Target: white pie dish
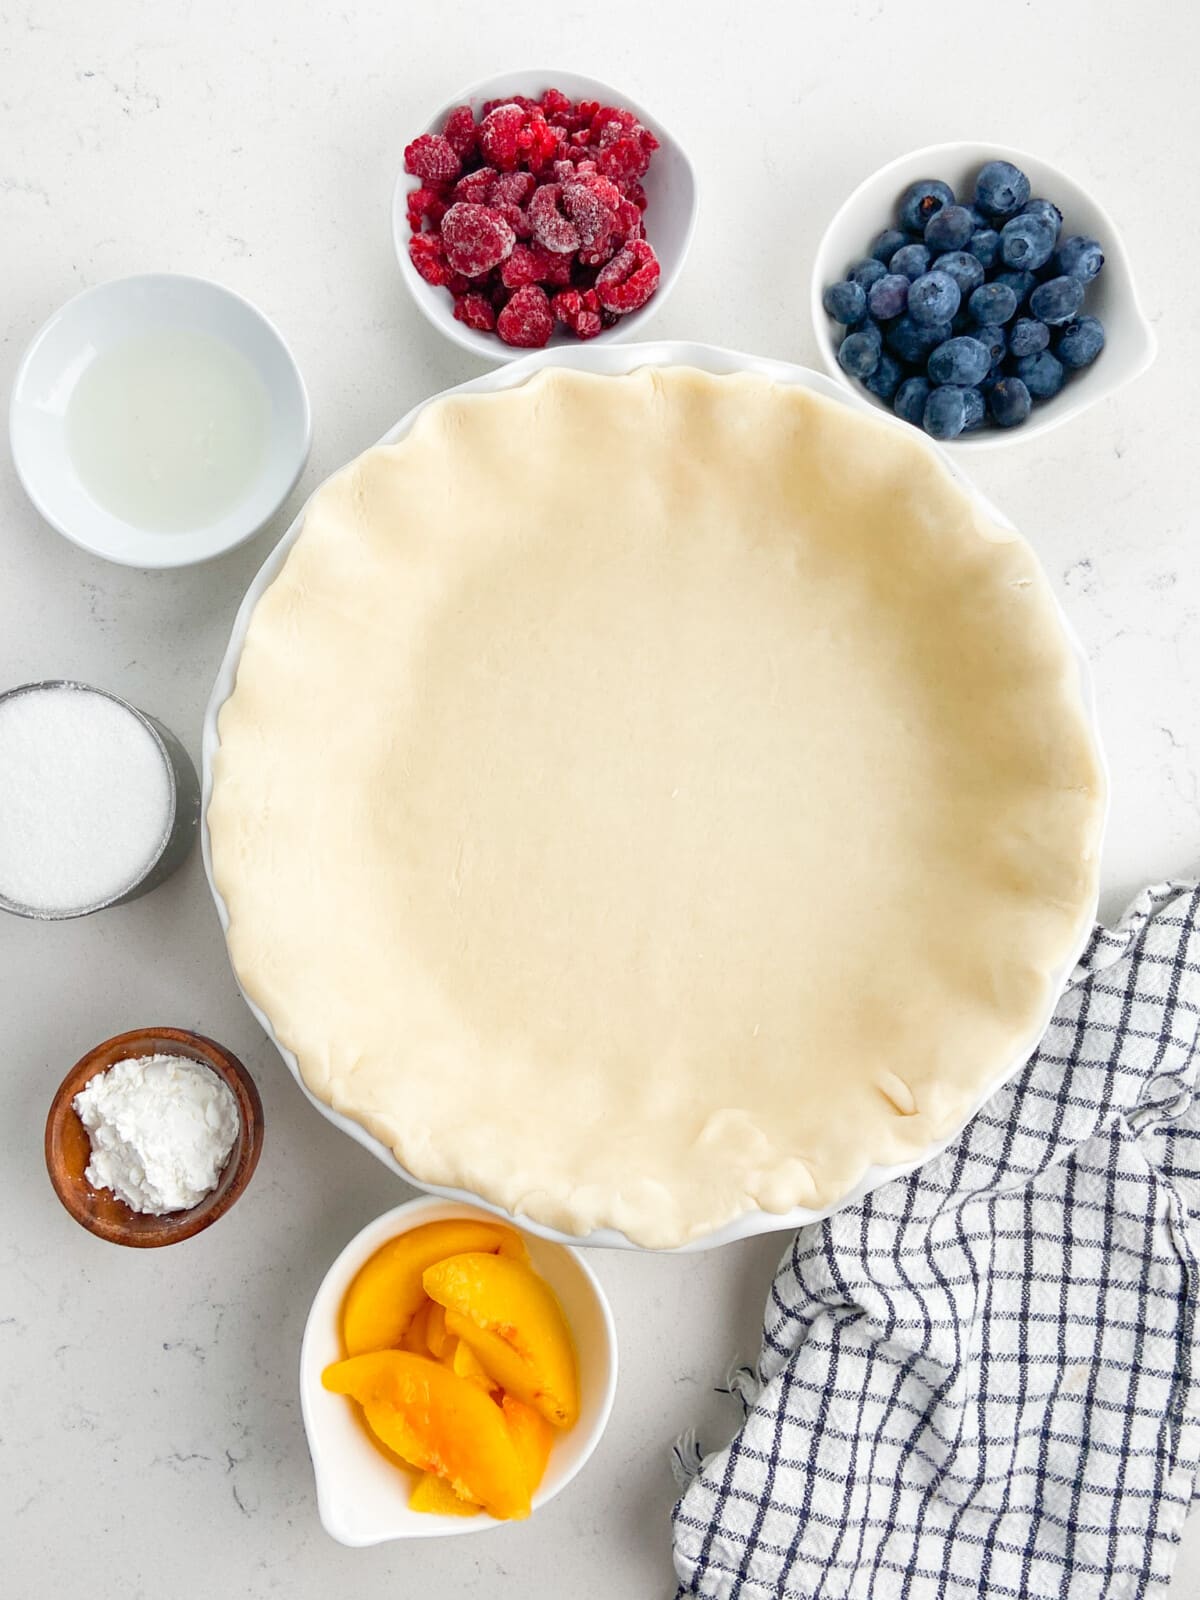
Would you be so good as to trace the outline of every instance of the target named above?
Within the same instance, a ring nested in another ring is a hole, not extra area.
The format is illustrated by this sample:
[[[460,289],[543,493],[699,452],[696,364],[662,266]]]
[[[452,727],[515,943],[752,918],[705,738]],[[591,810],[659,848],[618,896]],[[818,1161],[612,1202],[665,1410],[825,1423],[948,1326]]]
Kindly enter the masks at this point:
[[[599,80],[570,72],[542,69],[500,75],[468,86],[442,106],[419,128],[414,127],[405,142],[421,134],[440,132],[451,109],[469,103],[476,112],[483,103],[518,94],[536,98],[555,86],[574,101],[591,100],[631,110],[660,140],[645,181],[648,200],[646,235],[661,263],[661,277],[656,291],[646,305],[597,335],[593,343],[605,345],[639,333],[665,302],[677,280],[693,236],[698,212],[698,190],[695,170],[681,144],[656,117],[619,90]],[[518,361],[529,353],[504,343],[497,334],[480,332],[455,319],[453,301],[447,290],[428,284],[415,270],[408,252],[409,228],[406,211],[408,194],[420,186],[421,181],[401,169],[393,192],[392,215],[393,241],[403,281],[419,309],[432,325],[458,345],[489,363]],[[580,344],[574,336],[557,327],[546,348],[573,348]]]
[[[1105,267],[1087,290],[1084,311],[1100,318],[1107,334],[1105,348],[1093,365],[1072,375],[1058,395],[1037,405],[1028,421],[1016,428],[987,427],[946,443],[949,453],[983,452],[1026,442],[1057,427],[1141,376],[1155,360],[1158,342],[1138,300],[1129,257],[1114,221],[1089,191],[1058,168],[1027,152],[987,142],[958,141],[923,148],[895,159],[865,178],[844,201],[823,233],[813,266],[810,296],[813,330],[822,360],[836,383],[870,408],[892,415],[892,408],[843,372],[837,362],[836,326],[824,310],[821,298],[826,287],[844,277],[851,264],[868,254],[872,239],[894,222],[896,204],[907,185],[922,178],[941,178],[962,195],[981,166],[991,159],[1010,160],[1029,176],[1033,194],[1053,201],[1063,211],[1063,234],[1082,233],[1099,239],[1105,255]]]
[[[712,373],[755,372],[784,384],[799,385],[851,407],[857,404],[826,377],[798,368],[692,344],[654,344],[602,349],[564,349],[538,355],[461,387],[460,393],[514,388],[545,366],[565,366],[602,374],[621,374],[646,366],[688,366]],[[299,530],[300,518],[253,583],[236,621],[230,647],[214,690],[204,732],[205,813],[212,788],[211,765],[218,744],[217,714],[232,688],[251,611],[278,571]],[[784,1212],[750,1211],[710,1234],[691,1240],[683,1249],[705,1248],[760,1232],[793,1227],[816,1220],[829,1212],[797,1208]],[[324,1114],[376,1154],[409,1182],[416,1181],[397,1163],[391,1152],[354,1122],[333,1112],[314,1098]],[[522,1220],[528,1230],[558,1241],[629,1247],[629,1239],[612,1229],[600,1229],[580,1239]],[[849,1203],[880,1183],[913,1169],[917,1161],[903,1166],[871,1169],[839,1204]],[[1079,670],[1082,698],[1090,720],[1094,723],[1090,682],[1082,652],[1067,629]],[[1010,1071],[1016,1071],[1032,1049],[1051,1011],[1048,1004],[1036,1030],[1011,1062]],[[1054,973],[1050,993],[1051,1005],[1078,955],[1078,946]],[[389,443],[405,435],[422,407],[417,408],[386,436]],[[995,521],[1005,520],[954,473],[958,480]],[[476,1197],[456,1189],[434,1189],[437,1193],[478,1203]],[[211,851],[206,820],[203,839],[206,866],[212,883]],[[299,1082],[298,1063],[289,1052],[280,1050]],[[223,925],[227,927],[226,907],[213,888]],[[259,1008],[251,1006],[269,1034],[270,1024]],[[988,1089],[989,1094],[1003,1081],[1004,1073]]]
[[[504,1525],[485,1513],[468,1519],[412,1511],[406,1503],[406,1480],[372,1443],[355,1415],[353,1402],[322,1387],[323,1368],[343,1355],[338,1333],[340,1306],[355,1273],[389,1240],[427,1223],[481,1215],[478,1208],[424,1196],[395,1207],[374,1220],[351,1239],[330,1266],[314,1298],[306,1322],[300,1357],[301,1410],[315,1474],[320,1518],[328,1535],[344,1545],[360,1547],[391,1540],[479,1533]],[[527,1239],[532,1265],[555,1292],[571,1329],[579,1362],[580,1416],[574,1427],[555,1440],[544,1478],[533,1498],[533,1515],[573,1481],[598,1446],[610,1414],[616,1390],[618,1359],[616,1330],[608,1302],[590,1267],[578,1252],[540,1239]]]
[[[87,289],[62,306],[42,327],[23,356],[13,387],[10,409],[10,441],[16,471],[33,505],[53,528],[84,550],[118,564],[144,569],[181,567],[210,560],[249,540],[280,508],[298,480],[307,459],[311,437],[310,404],[300,371],[281,334],[262,312],[234,292],[208,279],[160,272],[110,281]],[[102,506],[85,488],[68,448],[66,412],[74,390],[93,361],[125,339],[161,330],[202,334],[220,341],[245,358],[262,383],[270,406],[261,461],[238,501],[200,526],[167,533],[136,526]]]

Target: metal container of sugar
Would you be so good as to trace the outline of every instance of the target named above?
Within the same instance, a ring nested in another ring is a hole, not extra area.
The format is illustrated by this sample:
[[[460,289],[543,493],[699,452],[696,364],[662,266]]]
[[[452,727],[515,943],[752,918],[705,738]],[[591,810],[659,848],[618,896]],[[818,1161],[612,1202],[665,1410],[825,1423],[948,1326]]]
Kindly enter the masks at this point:
[[[157,720],[113,694],[73,680],[48,680],[19,686],[0,695],[0,909],[38,921],[75,918],[133,900],[161,884],[185,860],[199,829],[200,791],[195,767],[177,738]]]

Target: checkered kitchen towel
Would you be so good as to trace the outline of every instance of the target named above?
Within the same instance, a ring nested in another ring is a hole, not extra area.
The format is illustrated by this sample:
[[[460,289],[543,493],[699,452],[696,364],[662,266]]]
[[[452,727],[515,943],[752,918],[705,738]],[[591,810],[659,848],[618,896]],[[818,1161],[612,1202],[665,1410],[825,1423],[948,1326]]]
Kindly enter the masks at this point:
[[[1200,1237],[1200,1104],[1195,1097],[1200,1009],[1200,885],[1147,889],[1115,931],[1097,930],[1035,1057],[942,1155],[824,1223],[799,1231],[769,1295],[758,1374],[745,1373],[746,1420],[729,1448],[705,1461],[675,1509],[674,1544],[680,1594],[732,1600],[947,1600],[977,1596],[992,1600],[1126,1600],[1163,1592],[1198,1472],[1200,1397],[1193,1379]]]

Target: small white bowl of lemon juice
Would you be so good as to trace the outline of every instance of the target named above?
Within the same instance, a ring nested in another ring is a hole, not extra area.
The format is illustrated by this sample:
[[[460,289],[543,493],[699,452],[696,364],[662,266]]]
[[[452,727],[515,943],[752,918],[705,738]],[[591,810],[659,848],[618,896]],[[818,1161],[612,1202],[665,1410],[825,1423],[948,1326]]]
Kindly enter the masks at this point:
[[[279,332],[255,307],[218,283],[184,275],[154,274],[117,280],[86,290],[57,311],[35,337],[20,365],[12,395],[9,426],[14,464],[28,495],[45,520],[80,547],[106,559],[138,568],[178,567],[210,559],[250,539],[279,509],[298,479],[307,458],[311,429],[308,399],[298,367]]]

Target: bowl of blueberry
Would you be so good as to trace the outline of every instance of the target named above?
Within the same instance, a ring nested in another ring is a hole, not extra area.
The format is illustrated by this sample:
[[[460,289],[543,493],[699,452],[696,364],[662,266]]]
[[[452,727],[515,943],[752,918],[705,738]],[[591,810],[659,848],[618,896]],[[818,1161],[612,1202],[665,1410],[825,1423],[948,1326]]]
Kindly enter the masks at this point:
[[[1031,437],[1058,425],[1142,374],[1155,358],[1156,340],[1138,302],[1128,258],[1110,217],[1077,182],[1034,156],[997,146],[963,142],[926,148],[894,161],[871,176],[850,195],[825,231],[814,266],[811,314],[825,366],[847,390],[959,449],[984,449]]]

